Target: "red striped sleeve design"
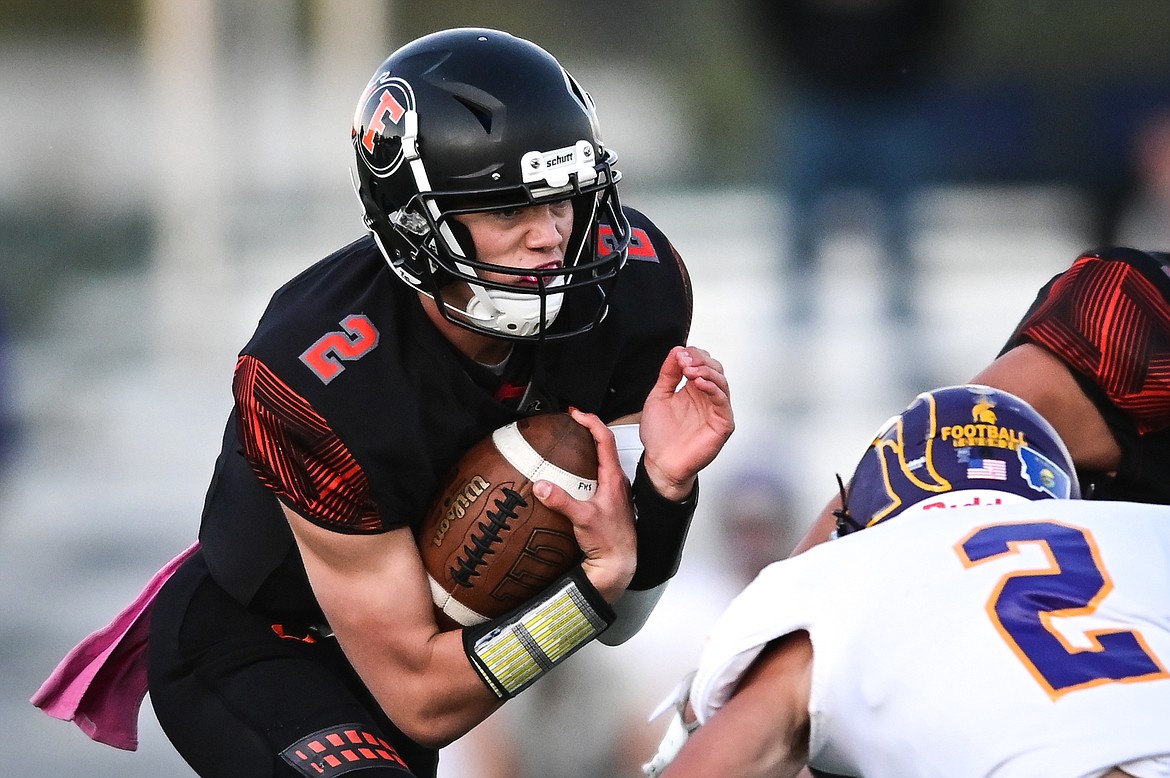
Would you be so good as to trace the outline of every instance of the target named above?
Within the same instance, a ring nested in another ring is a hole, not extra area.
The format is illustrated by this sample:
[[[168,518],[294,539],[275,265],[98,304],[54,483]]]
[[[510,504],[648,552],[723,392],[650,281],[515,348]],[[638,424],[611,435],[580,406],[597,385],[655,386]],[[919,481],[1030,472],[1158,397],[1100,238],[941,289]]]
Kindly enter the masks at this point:
[[[313,407],[253,356],[242,355],[237,362],[233,388],[238,414],[239,432],[245,457],[261,480],[299,513],[320,523],[353,532],[369,532],[381,529],[382,523],[375,505],[370,498],[367,477],[349,451]]]
[[[1024,338],[1055,352],[1075,370],[1095,380],[1112,402],[1130,417],[1141,435],[1170,427],[1170,304],[1154,283],[1129,264],[1088,255],[1081,258],[1055,282],[1045,302],[1025,321],[1019,332]]]

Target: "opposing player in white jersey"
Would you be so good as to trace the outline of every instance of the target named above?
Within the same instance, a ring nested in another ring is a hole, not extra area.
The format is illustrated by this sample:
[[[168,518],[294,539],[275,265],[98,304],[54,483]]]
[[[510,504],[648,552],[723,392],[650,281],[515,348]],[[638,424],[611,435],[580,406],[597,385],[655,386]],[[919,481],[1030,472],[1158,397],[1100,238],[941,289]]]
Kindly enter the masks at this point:
[[[1050,425],[1015,395],[980,386],[959,386],[924,393],[880,430],[856,469],[838,516],[838,537],[796,557],[770,565],[739,595],[714,627],[692,681],[680,685],[678,712],[646,775],[670,778],[697,776],[797,776],[805,766],[849,776],[1044,778],[1170,776],[1170,507],[1131,503],[1082,501],[1066,449]]]

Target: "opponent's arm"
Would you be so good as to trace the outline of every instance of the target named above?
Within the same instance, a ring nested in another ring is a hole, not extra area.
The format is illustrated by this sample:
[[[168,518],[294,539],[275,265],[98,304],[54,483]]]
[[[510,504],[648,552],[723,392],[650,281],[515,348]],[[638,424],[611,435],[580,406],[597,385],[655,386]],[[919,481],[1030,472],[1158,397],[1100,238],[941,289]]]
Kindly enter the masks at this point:
[[[841,509],[841,495],[838,493],[830,500],[814,520],[805,534],[792,550],[789,556],[795,556],[813,547],[830,539],[836,527],[836,518],[834,511]]]
[[[723,775],[768,778],[796,778],[801,775],[808,758],[809,719],[808,704],[811,685],[812,647],[807,632],[799,631],[772,642],[746,671],[731,698],[708,720],[694,731],[660,775],[664,778],[694,778]],[[694,713],[688,709],[684,719],[694,720]]]
[[[1018,346],[1005,353],[976,375],[971,382],[988,385],[1019,396],[1030,404],[1056,428],[1077,467],[1087,470],[1109,473],[1115,472],[1121,463],[1121,448],[1095,404],[1085,394],[1064,361],[1042,347],[1030,343]]]

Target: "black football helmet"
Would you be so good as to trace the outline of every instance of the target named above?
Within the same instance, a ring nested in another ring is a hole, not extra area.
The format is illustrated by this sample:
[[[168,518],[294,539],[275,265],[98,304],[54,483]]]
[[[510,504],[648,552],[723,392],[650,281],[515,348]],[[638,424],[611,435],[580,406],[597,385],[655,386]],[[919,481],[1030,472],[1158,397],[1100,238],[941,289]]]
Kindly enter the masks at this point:
[[[367,226],[398,278],[435,300],[447,320],[479,333],[510,339],[562,338],[589,330],[606,315],[608,294],[627,258],[631,230],[618,201],[616,155],[603,144],[592,99],[550,53],[530,42],[496,30],[463,28],[429,34],[398,49],[377,69],[358,102],[351,135],[356,158],[356,186]],[[525,271],[537,284],[520,285],[482,279],[477,271],[508,272],[507,268],[478,261],[468,230],[452,217],[460,213],[509,209],[568,199],[573,203],[574,222],[563,267]],[[574,295],[574,319],[549,330],[567,295]],[[466,291],[454,285],[459,281],[471,288],[471,299],[465,303]],[[603,242],[598,223],[609,225]]]
[[[1047,499],[1075,499],[1081,497],[1076,472],[1066,447],[1052,426],[1025,401],[1010,393],[979,385],[960,385],[920,393],[908,408],[884,424],[862,457],[843,495],[842,509],[837,512],[837,535],[843,535],[885,521],[906,512]]]

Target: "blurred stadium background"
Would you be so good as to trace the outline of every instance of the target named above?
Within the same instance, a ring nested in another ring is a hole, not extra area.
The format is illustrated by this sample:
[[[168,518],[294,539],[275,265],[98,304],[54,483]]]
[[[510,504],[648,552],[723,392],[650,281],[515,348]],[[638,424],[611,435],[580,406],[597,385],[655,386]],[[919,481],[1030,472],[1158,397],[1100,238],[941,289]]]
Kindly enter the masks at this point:
[[[595,95],[607,141],[620,153],[624,200],[651,215],[673,239],[695,277],[694,341],[724,360],[737,403],[738,432],[704,482],[705,500],[677,582],[643,635],[616,651],[583,653],[609,699],[560,706],[553,728],[592,751],[638,751],[658,736],[643,717],[696,657],[704,628],[742,579],[735,567],[750,536],[733,518],[751,510],[764,516],[778,549],[791,544],[835,487],[834,473],[848,474],[869,432],[920,388],[965,380],[992,357],[1041,283],[1104,238],[1149,248],[1170,242],[1164,201],[1170,177],[1159,165],[1170,143],[1157,124],[1170,110],[1170,6],[1161,0],[966,0],[954,3],[932,72],[932,143],[916,150],[925,171],[912,201],[917,317],[888,320],[881,302],[883,262],[873,231],[873,198],[846,185],[829,197],[816,278],[803,280],[817,311],[811,321],[792,320],[781,247],[790,225],[770,137],[772,122],[796,109],[791,75],[764,63],[776,54],[739,2],[571,2],[313,0],[5,0],[0,6],[0,308],[0,439],[5,457],[0,486],[0,713],[9,741],[0,771],[10,776],[187,776],[144,706],[141,751],[131,755],[90,743],[78,730],[37,713],[26,700],[73,643],[111,618],[155,570],[192,540],[226,413],[233,360],[274,288],[299,269],[362,233],[349,178],[348,127],[355,98],[374,68],[393,48],[420,34],[449,26],[495,26],[532,39],[554,52]],[[443,775],[489,775],[491,770],[470,746],[453,749]]]

